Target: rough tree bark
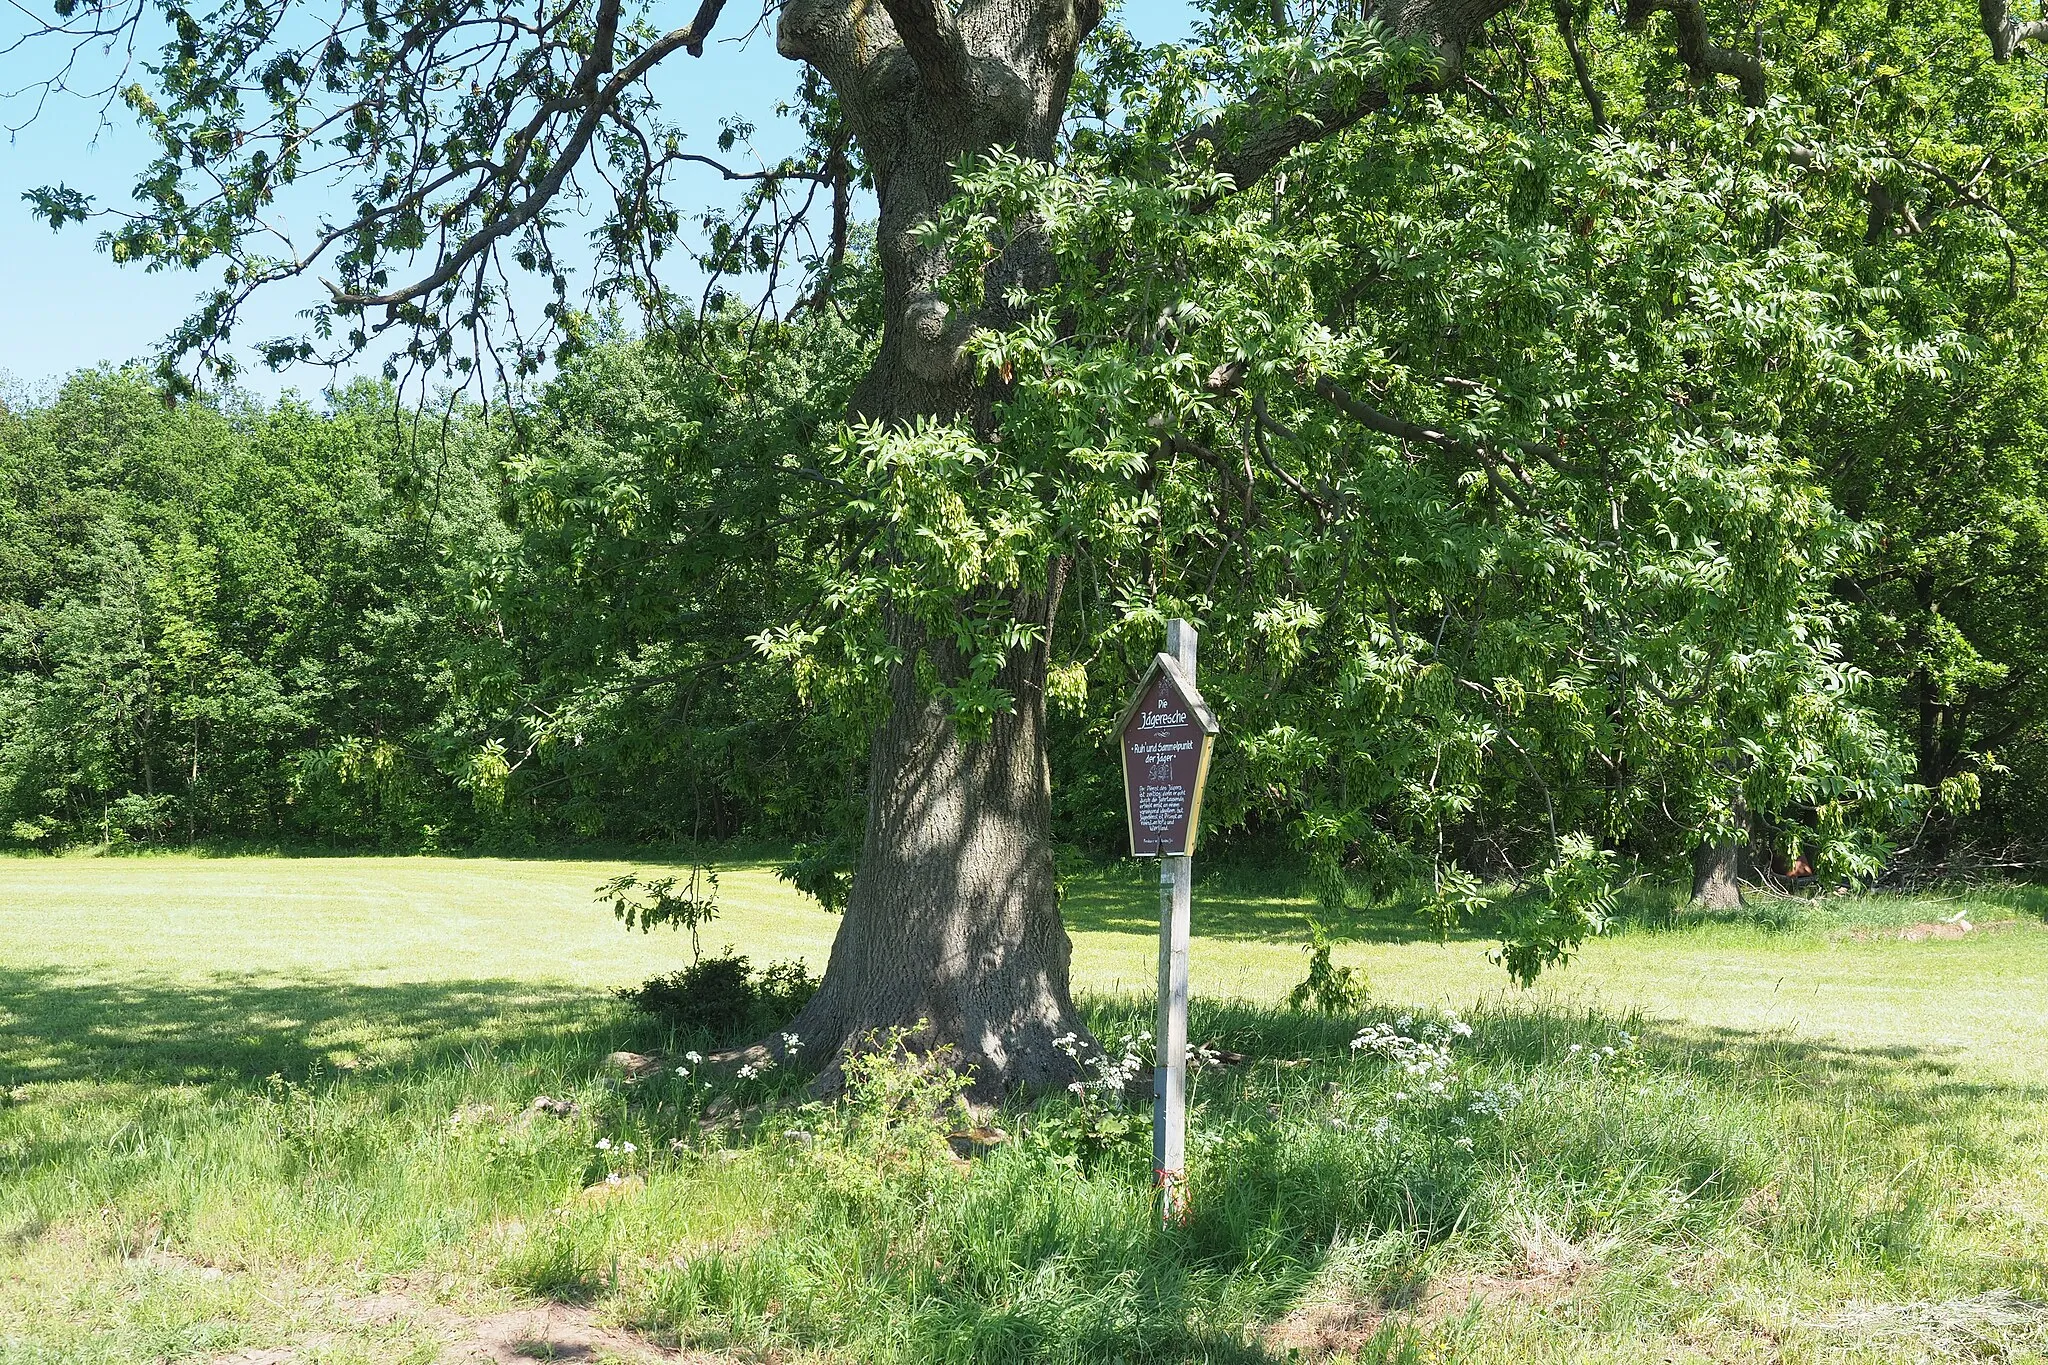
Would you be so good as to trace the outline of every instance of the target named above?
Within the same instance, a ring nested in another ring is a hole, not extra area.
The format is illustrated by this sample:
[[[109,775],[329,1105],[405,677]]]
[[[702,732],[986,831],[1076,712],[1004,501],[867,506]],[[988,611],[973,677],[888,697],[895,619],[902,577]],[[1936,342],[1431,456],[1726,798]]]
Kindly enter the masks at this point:
[[[968,736],[917,683],[919,664],[945,674],[958,666],[948,647],[897,616],[888,625],[901,656],[888,679],[889,710],[871,742],[866,830],[855,879],[819,993],[792,1026],[806,1050],[855,1048],[881,1029],[913,1028],[915,1048],[951,1047],[982,1097],[1066,1080],[1075,1064],[1053,1045],[1063,1032],[1085,1033],[1069,994],[1070,942],[1057,909],[1052,856],[1044,687],[1064,568],[1053,565],[1046,590],[1012,604],[1017,619],[1037,627],[1037,645],[1014,653],[997,679],[1016,704],[982,736]],[[976,381],[961,347],[975,329],[1002,319],[951,308],[936,289],[949,264],[944,249],[920,240],[915,230],[954,194],[953,169],[961,159],[999,148],[1042,159],[1051,157],[1082,40],[1101,17],[1097,0],[971,0],[954,11],[945,0],[887,0],[879,8],[829,0],[792,0],[779,17],[778,49],[817,68],[836,92],[875,179],[886,312],[879,353],[854,396],[854,417],[894,422],[930,417],[987,422],[988,392]],[[999,309],[1004,283],[1040,269],[1027,243],[993,265],[988,295]]]
[[[1734,800],[1731,815],[1741,833],[1722,839],[1703,842],[1695,849],[1691,900],[1694,905],[1703,909],[1721,911],[1740,909],[1742,903],[1740,884],[1743,856],[1747,841],[1749,813],[1745,799],[1738,793]]]
[[[914,1048],[951,1047],[955,1064],[971,1070],[977,1099],[1014,1088],[1039,1089],[1070,1079],[1074,1063],[1053,1044],[1064,1032],[1086,1033],[1070,1001],[1071,944],[1057,907],[1050,833],[1050,774],[1046,751],[1044,690],[1048,645],[1014,654],[999,681],[1018,701],[1012,713],[996,717],[986,737],[969,738],[957,730],[942,704],[922,694],[912,669],[898,666],[890,676],[890,711],[872,741],[867,822],[858,870],[821,989],[792,1028],[805,1040],[858,1048],[874,1030],[912,1028]],[[897,644],[909,657],[922,652],[942,669],[953,663],[943,642],[920,641],[914,626],[898,621]],[[1019,606],[1019,616],[1050,629],[1060,588],[1058,567],[1049,592]]]
[[[1695,849],[1691,898],[1693,904],[1702,909],[1720,911],[1739,909],[1742,904],[1738,874],[1739,846],[1735,838],[1704,842]]]

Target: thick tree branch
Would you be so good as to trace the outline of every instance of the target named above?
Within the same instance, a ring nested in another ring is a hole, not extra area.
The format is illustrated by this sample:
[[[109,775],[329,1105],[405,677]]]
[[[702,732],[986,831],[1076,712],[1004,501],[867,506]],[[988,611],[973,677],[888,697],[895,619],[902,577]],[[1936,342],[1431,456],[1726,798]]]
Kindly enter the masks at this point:
[[[1307,110],[1268,124],[1251,121],[1258,109],[1255,103],[1223,114],[1184,137],[1179,147],[1184,154],[1205,143],[1214,148],[1216,170],[1228,176],[1239,190],[1255,184],[1296,149],[1349,128],[1388,106],[1392,97],[1384,88],[1373,86],[1344,100],[1325,100]],[[1419,93],[1438,87],[1434,80],[1410,88]]]
[[[965,99],[970,89],[970,55],[946,0],[882,0],[885,8],[928,91],[949,102]]]
[[[1568,0],[1556,0],[1553,11],[1555,20],[1571,61],[1577,81],[1588,102],[1594,126],[1604,129],[1610,128],[1604,97],[1594,81],[1589,61],[1576,36],[1574,15]]]
[[[1427,427],[1384,412],[1361,401],[1348,389],[1325,376],[1317,376],[1313,386],[1316,394],[1367,429],[1398,439],[1432,445],[1475,457],[1479,452],[1472,444],[1437,428]]]
[[[1994,60],[2001,63],[2009,62],[2023,44],[2048,41],[2048,20],[2019,21],[2012,16],[2009,0],[1980,0],[1980,20],[1984,31],[1991,43]]]
[[[1766,75],[1760,58],[1715,43],[1708,30],[1701,0],[1630,0],[1624,16],[1624,27],[1638,31],[1646,26],[1651,15],[1661,10],[1671,14],[1674,25],[1676,51],[1682,63],[1697,77],[1720,75],[1736,79],[1747,107],[1762,108],[1767,98]]]

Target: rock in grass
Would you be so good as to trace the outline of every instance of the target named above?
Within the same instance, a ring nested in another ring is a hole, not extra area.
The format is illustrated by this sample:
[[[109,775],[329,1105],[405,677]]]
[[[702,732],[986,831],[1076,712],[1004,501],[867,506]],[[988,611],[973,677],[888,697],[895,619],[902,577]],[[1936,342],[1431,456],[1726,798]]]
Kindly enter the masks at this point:
[[[637,1174],[624,1174],[614,1173],[605,1179],[584,1188],[577,1197],[581,1203],[601,1204],[632,1196],[643,1190],[646,1185],[645,1178]]]
[[[959,1158],[968,1159],[985,1154],[1008,1139],[1008,1134],[1000,1128],[987,1125],[977,1125],[969,1128],[949,1133],[947,1138],[954,1155]]]
[[[654,1074],[665,1069],[659,1058],[624,1050],[611,1053],[606,1059],[607,1064],[619,1068],[630,1079],[640,1079]]]
[[[579,1106],[567,1099],[555,1099],[543,1094],[535,1098],[529,1106],[528,1112],[535,1115],[544,1114],[560,1119],[566,1119],[574,1116],[580,1112]]]

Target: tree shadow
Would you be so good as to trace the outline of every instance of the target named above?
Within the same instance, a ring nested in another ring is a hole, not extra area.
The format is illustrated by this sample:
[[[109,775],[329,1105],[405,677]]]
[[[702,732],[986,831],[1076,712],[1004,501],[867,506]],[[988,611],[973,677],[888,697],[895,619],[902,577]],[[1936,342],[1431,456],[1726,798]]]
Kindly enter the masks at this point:
[[[1520,1149],[1508,1157],[1460,1153],[1446,1141],[1409,1160],[1318,1122],[1294,1122],[1354,1060],[1349,1041],[1365,1023],[1390,1020],[1393,1008],[1327,1018],[1235,1002],[1196,1000],[1190,1037],[1247,1055],[1246,1063],[1197,1081],[1198,1124],[1222,1121],[1229,1085],[1240,1085],[1231,1146],[1205,1159],[1220,1166],[1184,1235],[1139,1245],[1114,1212],[1076,1210],[1039,1195],[992,1202],[986,1229],[1024,1269],[1004,1271],[999,1294],[963,1279],[946,1298],[950,1337],[987,1348],[977,1359],[1026,1358],[1040,1347],[1080,1342],[1112,1359],[1136,1322],[1181,1357],[1258,1363],[1271,1359],[1257,1343],[1205,1332],[1202,1298],[1252,1264],[1273,1281],[1282,1313],[1313,1284],[1343,1237],[1381,1233],[1412,1236],[1418,1248],[1457,1236],[1503,1170],[1571,1161],[1588,1170],[1646,1162],[1685,1189],[1727,1179],[1723,1204],[1739,1204],[1746,1188],[1721,1172],[1739,1143],[1709,1126],[1659,1133],[1640,1123],[1626,1134],[1633,1147],[1598,1150],[1604,1131],[1592,1119],[1568,1128],[1555,1150]],[[260,1088],[273,1074],[295,1079],[359,1068],[362,1085],[383,1084],[396,1072],[457,1064],[468,1047],[573,1044],[594,1072],[602,1065],[597,1042],[630,1029],[595,990],[499,979],[369,984],[329,976],[288,978],[224,973],[194,980],[141,976],[106,983],[54,969],[0,969],[0,1091],[27,1083],[99,1082]],[[1476,1034],[1459,1048],[1473,1061],[1515,1075],[1599,1049],[1625,1029],[1639,1038],[1647,1073],[1740,1099],[1766,1081],[1813,1100],[1852,1098],[1900,1142],[1942,1147],[1981,1170],[2010,1157],[2011,1121],[2040,1116],[2048,1087],[2002,1082],[1962,1068],[1953,1049],[1903,1045],[1872,1047],[1515,1000],[1475,1014]],[[1036,1266],[1119,1284],[1097,1328],[1022,1311],[1015,1280]],[[1151,1001],[1133,996],[1087,1000],[1084,1007],[1099,1032],[1150,1026]],[[1806,1115],[1763,1113],[1764,1137],[1799,1141]],[[1018,1166],[1017,1188],[1044,1192],[1048,1170]],[[1268,1118],[1268,1104],[1292,1106],[1290,1125]],[[1402,1280],[1402,1292],[1420,1299],[1427,1286]],[[1041,1234],[1019,1225],[1033,1215],[1045,1221]],[[1412,1262],[1387,1269],[1395,1278],[1415,1270]]]
[[[1551,1234],[1600,1246],[1617,1208],[1645,1209],[1635,1229],[1674,1248],[1742,1233],[1762,1238],[1773,1257],[1914,1256],[1941,1245],[1898,1205],[1915,1151],[1941,1152],[1958,1167],[1990,1174],[2009,1168],[2026,1121],[2039,1122],[2048,1089],[1964,1071],[1948,1048],[1861,1045],[1630,1017],[1535,1000],[1492,1006],[1468,1016],[1476,1030],[1455,1049],[1489,1089],[1520,1087],[1512,1119],[1413,1118],[1388,1131],[1374,1109],[1348,1109],[1350,1093],[1368,1089],[1349,1043],[1362,1027],[1397,1017],[1390,1007],[1330,1018],[1224,1001],[1195,1001],[1189,1037],[1245,1055],[1240,1063],[1196,1077],[1191,1132],[1199,1158],[1188,1224],[1144,1245],[1108,1235],[1046,1198],[991,1198],[987,1218],[958,1235],[1004,1268],[939,1283],[933,1301],[977,1359],[1118,1358],[1274,1361],[1259,1339],[1203,1337],[1203,1299],[1235,1280],[1264,1280],[1256,1319],[1270,1324],[1337,1294],[1359,1296],[1360,1320],[1400,1335],[1404,1314],[1455,1298],[1474,1264],[1520,1275],[1514,1221],[1535,1208]],[[1061,1318],[1031,1313],[1021,1288],[1059,1274],[1116,1286],[1117,1322],[1097,1327],[1081,1294]],[[1083,1001],[1091,1025],[1107,1040],[1150,1025],[1150,1000],[1123,995]],[[1612,1073],[1598,1055],[1625,1031],[1637,1039],[1642,1069]],[[1054,1177],[1012,1152],[1018,1190],[1039,1190]],[[1997,1264],[1997,1275],[2041,1273],[2039,1254]],[[1123,1152],[1129,1184],[1143,1186],[1148,1152]],[[1143,1339],[1150,1350],[1119,1356],[1118,1342]],[[1042,1120],[1023,1112],[1006,1120],[1014,1129]],[[1836,1129],[1853,1100],[1855,1132]],[[1669,1192],[1683,1191],[1685,1208],[1673,1212]],[[1817,1194],[1798,1184],[1817,1169]]]
[[[1306,940],[1308,919],[1315,918],[1333,942],[1388,944],[1485,941],[1497,937],[1498,916],[1488,912],[1452,927],[1442,936],[1424,917],[1420,894],[1404,893],[1336,913],[1325,911],[1307,894],[1276,894],[1248,889],[1244,879],[1227,873],[1212,878],[1198,873],[1194,890],[1193,921],[1196,937],[1298,945]],[[1157,865],[1149,860],[1132,866],[1116,866],[1066,873],[1061,882],[1061,914],[1068,929],[1078,932],[1153,934],[1158,930],[1159,894]]]
[[[110,981],[49,968],[0,968],[0,1091],[23,1084],[82,1080],[163,1085],[209,1084],[255,1085],[274,1075],[299,1080],[323,1069],[335,1072],[414,1065],[482,1041],[532,1043],[588,1030],[601,999],[588,989],[503,979],[368,984],[339,977],[218,973],[192,979],[138,975]]]
[[[2037,1115],[2048,1106],[2048,1085],[2000,1078],[1969,1067],[1962,1049],[1953,1045],[1856,1045],[1829,1038],[1613,1013],[1534,1000],[1504,999],[1469,1015],[1476,1032],[1461,1049],[1474,1060],[1527,1071],[1609,1046],[1623,1029],[1636,1039],[1650,1074],[1685,1078],[1732,1096],[1751,1096],[1765,1083],[1811,1098],[1853,1099],[1859,1107],[1882,1116],[1884,1127],[1898,1134],[1944,1133],[1944,1142],[1961,1140],[1983,1124],[1962,1121]],[[1252,1066],[1262,1062],[1341,1066],[1351,1055],[1350,1040],[1363,1027],[1408,1011],[1387,1005],[1344,1016],[1311,1015],[1238,1002],[1197,1000],[1191,1004],[1190,1038],[1244,1054]],[[1094,1019],[1144,1021],[1150,1003],[1127,998],[1090,1000],[1089,1012]],[[1967,1144],[1960,1154],[1980,1163],[1999,1160],[2000,1148]]]

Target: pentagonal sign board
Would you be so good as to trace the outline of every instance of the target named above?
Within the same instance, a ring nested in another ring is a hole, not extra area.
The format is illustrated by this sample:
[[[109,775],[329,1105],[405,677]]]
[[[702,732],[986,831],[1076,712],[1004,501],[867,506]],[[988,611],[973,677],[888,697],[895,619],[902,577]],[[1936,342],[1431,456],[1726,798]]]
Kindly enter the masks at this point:
[[[1218,723],[1194,685],[1171,655],[1160,653],[1148,668],[1120,728],[1131,850],[1138,857],[1193,854],[1198,831],[1200,806]]]

